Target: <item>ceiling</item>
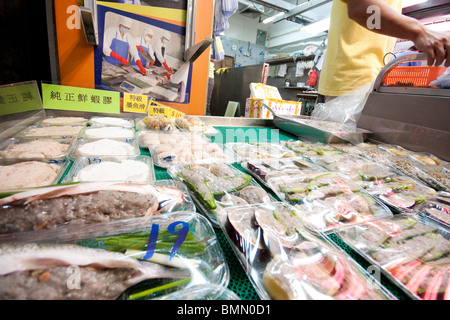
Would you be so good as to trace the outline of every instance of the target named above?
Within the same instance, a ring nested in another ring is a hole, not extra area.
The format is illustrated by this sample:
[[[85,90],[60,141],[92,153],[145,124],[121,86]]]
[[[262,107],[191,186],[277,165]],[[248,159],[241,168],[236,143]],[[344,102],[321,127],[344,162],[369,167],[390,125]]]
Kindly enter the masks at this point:
[[[250,18],[259,18],[261,22],[267,18],[273,17],[273,20],[269,23],[277,23],[281,21],[291,21],[303,25],[307,25],[326,18],[330,16],[332,0],[252,0],[239,0],[239,6],[237,13]]]

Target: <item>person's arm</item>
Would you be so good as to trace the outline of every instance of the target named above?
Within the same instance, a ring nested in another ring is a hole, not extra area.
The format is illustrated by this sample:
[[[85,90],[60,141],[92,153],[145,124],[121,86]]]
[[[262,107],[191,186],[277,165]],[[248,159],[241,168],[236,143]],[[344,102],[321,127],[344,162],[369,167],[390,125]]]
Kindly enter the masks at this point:
[[[372,10],[368,10],[368,7],[374,5],[378,7],[380,11],[380,19],[379,24],[380,28],[371,28],[370,30],[377,33],[385,35],[412,41],[417,49],[425,53],[428,61],[428,65],[432,65],[435,62],[437,66],[445,62],[445,66],[450,67],[450,33],[433,31],[416,19],[404,15],[394,9],[387,3],[383,0],[347,0],[348,12],[349,17],[363,27],[369,29],[368,20],[374,13]]]

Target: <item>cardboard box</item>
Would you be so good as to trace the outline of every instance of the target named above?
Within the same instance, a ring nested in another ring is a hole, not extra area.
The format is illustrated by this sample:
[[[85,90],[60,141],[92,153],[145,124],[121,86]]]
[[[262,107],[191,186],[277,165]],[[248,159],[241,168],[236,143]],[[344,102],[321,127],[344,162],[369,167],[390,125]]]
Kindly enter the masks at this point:
[[[263,104],[263,103],[269,106],[276,114],[281,115],[301,115],[302,109],[302,102],[291,101],[274,99],[265,99],[247,98],[246,101],[245,113],[245,117],[252,118],[273,119],[273,115]]]

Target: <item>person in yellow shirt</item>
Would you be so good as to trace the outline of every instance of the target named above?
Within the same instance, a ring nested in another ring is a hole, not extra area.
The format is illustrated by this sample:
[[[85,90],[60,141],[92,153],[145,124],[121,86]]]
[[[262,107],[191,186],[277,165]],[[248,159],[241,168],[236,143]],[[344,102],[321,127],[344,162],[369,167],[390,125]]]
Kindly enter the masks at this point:
[[[374,80],[384,66],[383,58],[386,53],[392,51],[397,38],[413,41],[416,48],[426,54],[429,65],[435,64],[440,65],[445,61],[446,67],[450,66],[450,33],[433,31],[428,28],[419,21],[401,14],[402,0],[334,0],[332,7],[327,49],[319,80],[318,93],[324,97],[325,103],[337,96],[340,96]]]

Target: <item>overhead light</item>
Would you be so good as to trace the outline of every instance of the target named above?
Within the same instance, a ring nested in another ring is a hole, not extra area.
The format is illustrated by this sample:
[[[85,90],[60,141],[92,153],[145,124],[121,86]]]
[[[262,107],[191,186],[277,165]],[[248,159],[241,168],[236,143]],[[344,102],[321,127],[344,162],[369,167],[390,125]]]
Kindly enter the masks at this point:
[[[329,29],[330,22],[330,18],[326,18],[326,19],[321,20],[311,24],[301,27],[299,31],[304,32],[312,34],[317,34],[321,32],[325,31]]]
[[[273,16],[267,18],[262,21],[265,24],[272,22],[273,20],[285,14],[283,13],[285,12],[280,12],[278,13]]]

